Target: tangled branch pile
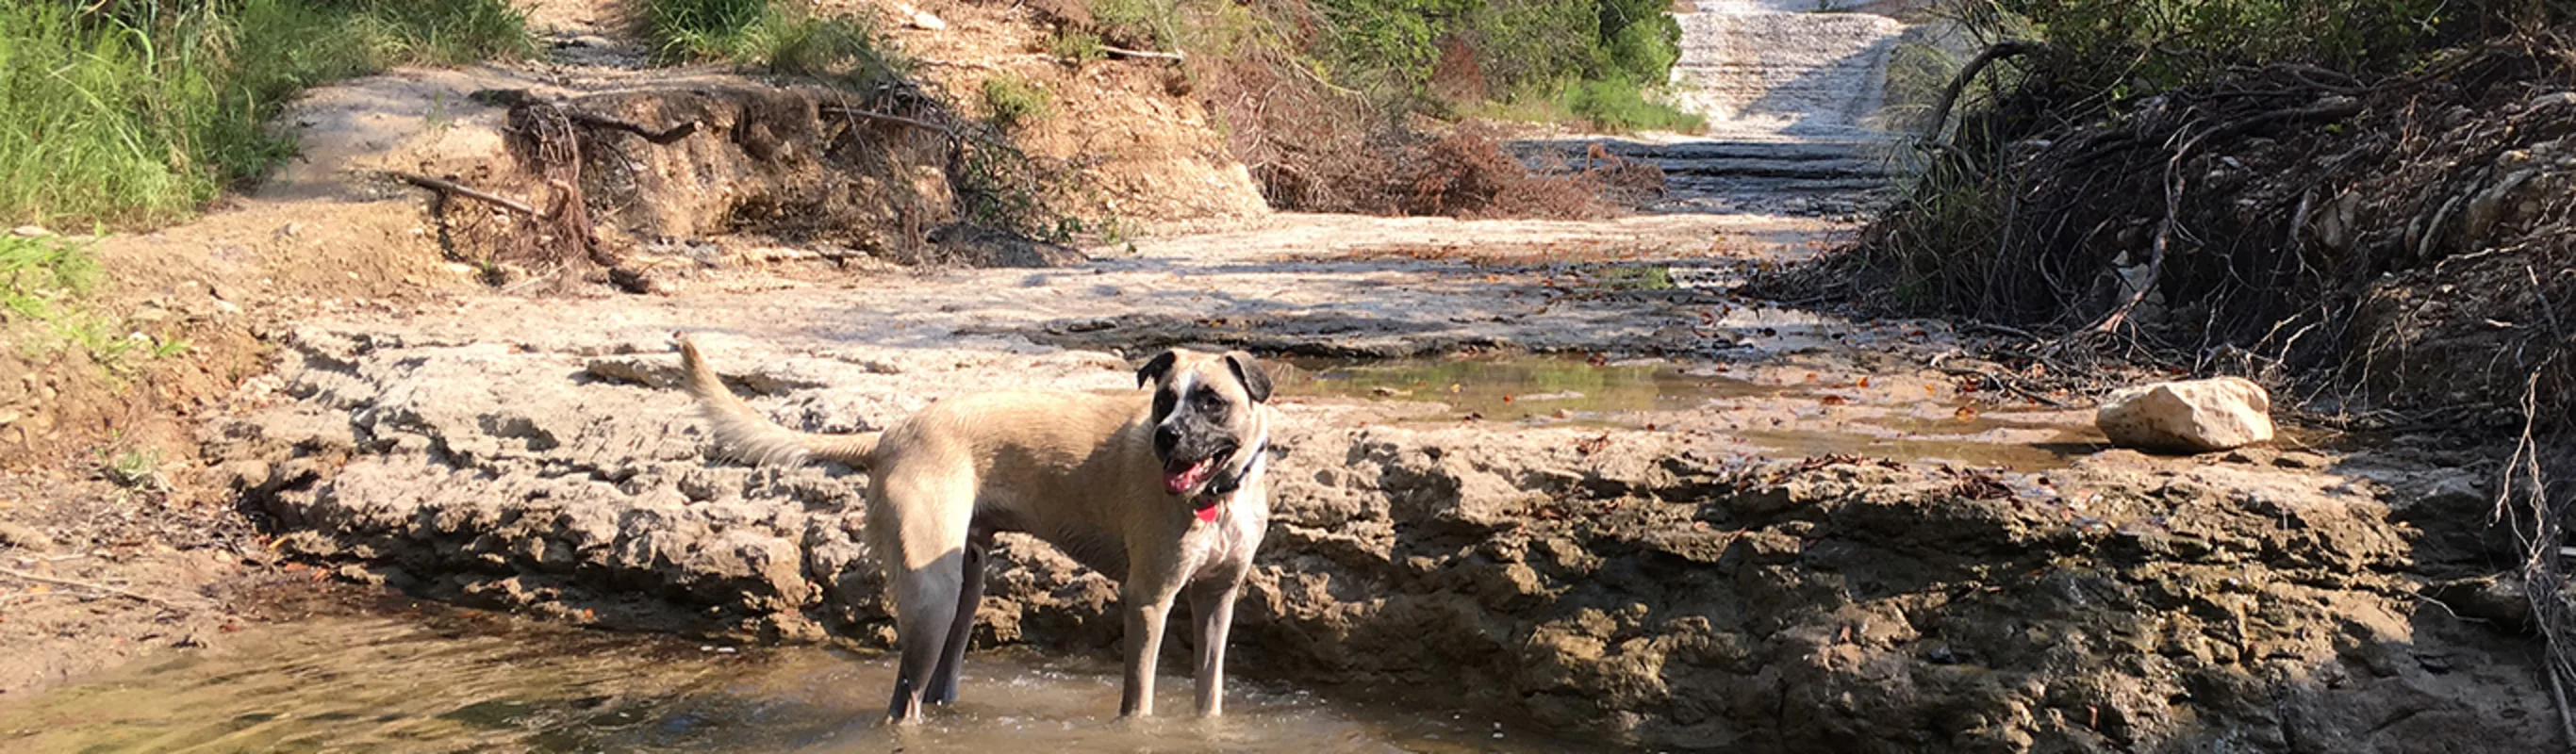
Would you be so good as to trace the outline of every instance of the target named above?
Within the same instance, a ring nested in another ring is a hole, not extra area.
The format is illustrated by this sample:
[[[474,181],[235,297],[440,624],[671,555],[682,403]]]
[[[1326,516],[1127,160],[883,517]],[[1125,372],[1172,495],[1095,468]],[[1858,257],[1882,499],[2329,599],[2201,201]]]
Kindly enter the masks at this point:
[[[2561,682],[2576,687],[2576,604],[2567,601],[2568,518],[2576,513],[2576,20],[2576,7],[2545,0],[2506,0],[2460,8],[2398,0],[2336,0],[2305,6],[2222,0],[2197,5],[2208,14],[2159,21],[2150,2],[2053,3],[1999,0],[1985,30],[2034,35],[1994,48],[2010,60],[1974,73],[1989,97],[1963,111],[1956,134],[1928,134],[1926,167],[1903,204],[1873,225],[1858,246],[1779,282],[1835,294],[1891,291],[1894,308],[1967,317],[2059,335],[2056,345],[2119,343],[2201,372],[2239,372],[2296,391],[2311,407],[2389,417],[2514,443],[2497,510],[2530,548],[2521,572]]]

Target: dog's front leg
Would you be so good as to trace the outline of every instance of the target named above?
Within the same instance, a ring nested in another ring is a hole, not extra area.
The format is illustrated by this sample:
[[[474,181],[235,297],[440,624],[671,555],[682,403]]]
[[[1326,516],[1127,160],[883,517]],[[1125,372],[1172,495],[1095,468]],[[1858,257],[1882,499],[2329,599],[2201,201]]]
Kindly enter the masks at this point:
[[[1176,590],[1155,585],[1151,588],[1133,589],[1121,598],[1127,611],[1125,648],[1127,653],[1126,675],[1121,707],[1121,717],[1146,717],[1152,715],[1154,676],[1168,614],[1177,596]]]
[[[1197,711],[1202,717],[1221,715],[1224,656],[1235,602],[1240,590],[1240,581],[1236,579],[1219,580],[1211,579],[1192,586],[1189,591],[1193,619],[1195,623]]]

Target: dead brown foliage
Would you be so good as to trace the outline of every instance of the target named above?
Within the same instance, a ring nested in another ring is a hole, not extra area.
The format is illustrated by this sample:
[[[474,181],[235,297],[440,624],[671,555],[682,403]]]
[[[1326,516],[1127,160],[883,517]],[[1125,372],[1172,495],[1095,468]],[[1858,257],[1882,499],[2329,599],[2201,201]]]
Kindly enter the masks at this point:
[[[1373,97],[1323,81],[1295,53],[1329,22],[1306,0],[1251,0],[1251,15],[1263,20],[1263,30],[1220,54],[1193,49],[1181,64],[1188,86],[1226,131],[1230,153],[1248,167],[1272,207],[1296,211],[1473,217],[1588,218],[1614,214],[1662,191],[1663,175],[1655,166],[1600,156],[1581,165],[1530,165],[1508,152],[1502,131],[1481,123],[1437,124],[1415,114],[1417,102]],[[1454,101],[1480,100],[1485,94],[1470,40],[1446,39],[1434,93]],[[1097,23],[1086,0],[1036,0],[1038,15],[1062,29],[1089,32],[1120,44],[1123,31]],[[1231,24],[1223,19],[1195,19],[1190,23]]]

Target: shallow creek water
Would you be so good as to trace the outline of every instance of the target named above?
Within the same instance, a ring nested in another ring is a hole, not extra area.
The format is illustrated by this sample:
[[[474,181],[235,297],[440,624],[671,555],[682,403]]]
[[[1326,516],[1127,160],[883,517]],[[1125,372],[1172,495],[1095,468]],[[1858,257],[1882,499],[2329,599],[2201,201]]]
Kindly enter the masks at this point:
[[[1848,454],[1904,461],[1946,462],[2027,471],[2066,467],[2077,458],[2109,447],[2091,423],[2091,412],[2009,406],[1961,395],[1945,380],[1914,375],[1821,374],[1803,367],[1672,363],[1658,360],[1598,363],[1559,354],[1374,361],[1295,360],[1282,372],[1283,393],[1323,398],[1440,404],[1407,420],[1413,423],[1498,422],[1531,425],[1609,426],[1703,433],[1740,446],[1745,455],[1794,457]]]
[[[1387,704],[1360,705],[1256,680],[1233,682],[1225,718],[1204,721],[1187,714],[1189,680],[1166,675],[1158,703],[1173,716],[1131,723],[1114,720],[1120,685],[1118,670],[1105,661],[1003,653],[971,654],[960,702],[917,728],[899,731],[876,724],[894,671],[888,658],[806,646],[722,647],[673,638],[582,630],[428,603],[391,612],[318,617],[222,635],[208,648],[170,651],[93,679],[0,704],[0,750],[15,752],[286,752],[299,751],[782,752],[996,751],[1099,752],[1293,751],[1298,752],[1539,752],[1569,750],[1484,716],[1444,712],[1394,713]]]

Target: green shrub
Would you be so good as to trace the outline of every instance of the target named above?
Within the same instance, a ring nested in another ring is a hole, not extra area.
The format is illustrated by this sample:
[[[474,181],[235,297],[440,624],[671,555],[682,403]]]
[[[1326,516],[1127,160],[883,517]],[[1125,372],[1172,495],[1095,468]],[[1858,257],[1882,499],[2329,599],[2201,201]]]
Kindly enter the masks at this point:
[[[1052,95],[1044,86],[1011,73],[1001,73],[985,80],[981,88],[982,99],[988,118],[995,126],[1009,130],[1043,118],[1050,112]]]
[[[11,235],[0,235],[0,320],[51,320],[64,312],[66,300],[85,294],[97,282],[97,264],[81,246],[53,236],[31,238]]]
[[[1169,48],[1179,41],[1181,34],[1178,8],[1174,0],[1093,0],[1090,5],[1090,12],[1095,23],[1115,39],[1159,50]]]
[[[2051,47],[2051,74],[2078,86],[2140,97],[2185,83],[2206,80],[2234,68],[2293,62],[2349,71],[2388,71],[2404,68],[2451,36],[2453,21],[2470,12],[2446,0],[1990,0],[1965,17],[1969,24],[2036,35]]]
[[[1072,30],[1058,30],[1050,40],[1047,51],[1057,59],[1077,64],[1102,59],[1106,54],[1102,41],[1098,35],[1086,31]]]
[[[881,43],[872,24],[861,16],[818,16],[798,4],[751,0],[644,0],[642,14],[647,34],[662,62],[718,61],[794,75],[847,78],[863,87],[898,76],[910,65]]]
[[[1663,82],[1679,53],[1679,27],[1657,0],[1324,0],[1325,17],[1331,22],[1314,45],[1336,81],[1391,99],[1422,99],[1441,62],[1443,45],[1465,45],[1487,90],[1501,94],[1501,99],[1560,99],[1583,102],[1591,109],[1576,114],[1609,125],[1646,121],[1652,127],[1679,127],[1683,115],[1644,102],[1631,82]]]
[[[1705,118],[1646,99],[1641,88],[1624,80],[1579,82],[1569,87],[1561,99],[1563,108],[1600,129],[1619,131],[1652,130],[1694,132],[1705,126]]]
[[[532,49],[519,14],[500,0],[241,0],[197,3],[107,3],[87,12],[65,3],[0,3],[0,220],[45,224],[92,221],[150,225],[180,219],[227,186],[256,177],[291,152],[291,144],[264,131],[263,124],[295,93],[310,86],[406,63],[449,63],[528,54]]]

